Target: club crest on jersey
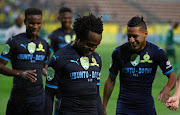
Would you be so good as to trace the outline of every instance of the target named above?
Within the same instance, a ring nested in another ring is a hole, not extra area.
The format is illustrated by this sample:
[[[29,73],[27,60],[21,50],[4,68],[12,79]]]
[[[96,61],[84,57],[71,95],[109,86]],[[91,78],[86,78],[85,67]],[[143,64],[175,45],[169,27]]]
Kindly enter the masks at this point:
[[[142,63],[148,62],[146,63],[152,63],[154,61],[150,60],[150,57],[147,51],[146,53],[143,57],[144,60],[141,60]]]
[[[36,48],[36,44],[32,42],[30,43],[28,43],[28,50],[30,54],[31,52],[31,54],[35,52]]]
[[[133,66],[137,66],[139,64],[140,60],[140,56],[138,54],[134,54],[132,55],[131,56],[130,61]]]
[[[51,67],[49,67],[47,73],[47,80],[50,81],[54,78],[54,74],[55,72],[53,68]]]
[[[80,60],[80,62],[83,68],[86,70],[88,69],[90,64],[89,63],[89,58],[87,57],[81,57]]]
[[[69,35],[65,35],[64,40],[65,38],[65,42],[69,44],[70,42],[71,44],[71,36]]]
[[[74,41],[76,39],[76,35],[73,35],[72,37],[72,41]]]
[[[99,63],[98,65],[97,62],[95,58],[94,57],[93,55],[92,57],[92,63],[90,63],[91,66],[95,66],[99,67]]]
[[[9,44],[5,44],[4,50],[3,51],[3,55],[5,55],[9,53],[10,49],[10,48]]]
[[[36,51],[40,51],[45,52],[45,49],[43,49],[43,45],[41,43],[38,45],[38,49],[37,47]]]

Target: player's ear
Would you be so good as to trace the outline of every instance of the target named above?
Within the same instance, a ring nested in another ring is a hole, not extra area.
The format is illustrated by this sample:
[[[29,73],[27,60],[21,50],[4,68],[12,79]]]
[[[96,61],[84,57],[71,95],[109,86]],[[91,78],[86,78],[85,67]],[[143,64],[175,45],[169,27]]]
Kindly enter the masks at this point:
[[[148,35],[148,31],[146,30],[144,34],[145,35],[145,39]]]

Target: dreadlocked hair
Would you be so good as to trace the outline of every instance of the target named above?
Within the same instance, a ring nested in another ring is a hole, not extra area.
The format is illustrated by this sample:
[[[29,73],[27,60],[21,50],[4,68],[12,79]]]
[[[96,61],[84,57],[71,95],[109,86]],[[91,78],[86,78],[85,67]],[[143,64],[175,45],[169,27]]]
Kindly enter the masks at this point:
[[[27,8],[25,11],[25,20],[26,20],[28,15],[42,15],[42,11],[40,9],[34,8]]]
[[[135,16],[129,20],[127,24],[128,27],[140,27],[144,30],[147,30],[147,27],[145,22],[142,16],[141,17],[137,16]]]
[[[90,16],[85,16],[81,17],[79,16],[80,17],[76,19],[73,26],[76,33],[78,39],[85,40],[89,37],[88,36],[89,31],[94,32],[98,34],[102,34],[103,28],[103,23],[101,19],[101,17],[96,18],[91,12],[89,15]]]

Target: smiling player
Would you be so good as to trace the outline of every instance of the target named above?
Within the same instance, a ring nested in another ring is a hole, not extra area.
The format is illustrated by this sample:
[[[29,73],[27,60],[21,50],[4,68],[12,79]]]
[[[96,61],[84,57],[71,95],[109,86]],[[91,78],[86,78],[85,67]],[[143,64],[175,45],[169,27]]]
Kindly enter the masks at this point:
[[[75,36],[75,31],[71,28],[72,20],[72,13],[71,9],[66,7],[63,7],[59,9],[59,12],[58,19],[61,23],[61,27],[55,30],[50,34],[48,38],[49,38],[50,44],[50,52],[54,51],[54,53],[68,44],[69,44],[73,41],[75,40],[76,34]],[[58,115],[58,110],[60,106],[61,99],[61,95],[60,90],[59,92],[57,88],[57,91],[55,103],[55,108],[54,115]]]
[[[42,25],[42,11],[38,9],[34,8],[29,8],[25,10],[25,18],[24,22],[26,26],[26,33],[22,33],[10,38],[7,42],[5,46],[5,48],[0,57],[0,73],[1,73],[8,76],[13,76],[13,87],[11,91],[11,95],[9,100],[8,103],[6,113],[8,115],[42,115],[43,105],[43,99],[44,90],[42,82],[42,74],[45,74],[47,71],[47,62],[48,52],[49,50],[48,43],[40,37],[39,38],[38,33]],[[11,60],[12,68],[14,69],[7,68],[5,65]]]
[[[47,79],[48,85],[46,84],[45,93],[46,91],[44,114],[50,115],[48,112],[52,110],[53,97],[55,94],[54,88],[59,88],[62,94],[62,98],[61,105],[59,111],[59,115],[97,115],[102,113],[102,105],[99,94],[99,86],[98,86],[100,78],[101,62],[101,58],[95,50],[100,43],[102,38],[103,24],[100,18],[96,18],[94,15],[90,14],[91,15],[77,18],[74,24],[74,29],[77,34],[75,41],[71,44],[70,44],[59,50],[53,55],[48,64],[48,72]],[[58,82],[58,86],[56,86],[56,82]],[[55,71],[55,75],[53,74]]]
[[[162,70],[164,75],[165,75],[169,78],[168,82],[160,93],[158,99],[162,102],[167,103],[166,102],[170,95],[170,90],[174,87],[176,79],[173,69],[167,57],[165,52],[160,48],[153,44],[148,42],[145,40],[148,34],[146,24],[142,17],[135,16],[130,20],[127,25],[127,30],[128,42],[116,48],[112,54],[112,64],[109,70],[109,74],[104,87],[103,104],[104,114],[106,114],[106,107],[109,99],[114,87],[116,78],[116,77],[120,71],[120,91],[118,99],[117,104],[116,114],[118,115],[122,114],[133,115],[156,115],[156,112],[152,95],[152,85],[156,72],[158,64]]]

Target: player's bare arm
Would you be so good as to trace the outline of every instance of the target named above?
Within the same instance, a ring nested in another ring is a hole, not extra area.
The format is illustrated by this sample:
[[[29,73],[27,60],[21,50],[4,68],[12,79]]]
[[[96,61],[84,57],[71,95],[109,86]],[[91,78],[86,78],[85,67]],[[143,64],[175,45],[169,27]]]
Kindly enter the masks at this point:
[[[24,71],[11,69],[6,67],[6,65],[8,62],[8,61],[1,59],[0,60],[0,73],[8,76],[15,76],[20,77],[27,80],[31,82],[36,82],[37,79],[38,78],[34,77],[38,75],[36,73],[35,74],[36,70],[30,70]]]
[[[180,98],[180,76],[179,74],[176,84],[176,86],[173,96],[178,96],[176,97]]]
[[[103,110],[105,115],[106,115],[106,107],[109,99],[113,90],[115,83],[116,78],[109,75],[108,76],[108,77],[106,81],[104,86],[103,99]]]
[[[179,75],[176,83],[176,87],[172,97],[169,98],[166,104],[167,107],[171,110],[177,110],[179,105],[180,93],[179,89],[180,91],[180,75]]]
[[[163,89],[162,91],[161,89],[160,95],[159,93],[158,100],[159,100],[165,104],[166,104],[167,101],[170,96],[170,91],[174,88],[176,81],[175,73],[173,72],[171,72],[171,73],[167,75],[168,79],[169,79],[167,84],[166,85]]]

